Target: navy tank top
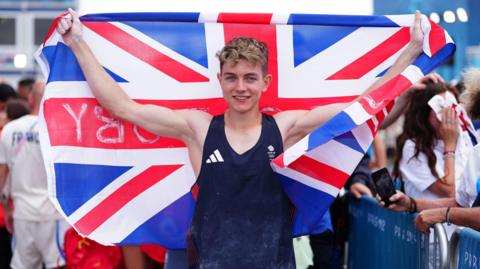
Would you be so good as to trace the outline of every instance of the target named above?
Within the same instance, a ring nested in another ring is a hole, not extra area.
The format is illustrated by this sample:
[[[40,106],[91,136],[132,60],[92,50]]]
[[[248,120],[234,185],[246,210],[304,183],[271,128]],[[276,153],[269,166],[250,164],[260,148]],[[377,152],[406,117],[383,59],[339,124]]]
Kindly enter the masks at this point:
[[[190,268],[228,269],[243,268],[276,269],[295,268],[295,264],[291,234],[292,224],[289,201],[270,165],[270,161],[284,151],[280,132],[273,117],[266,115],[262,115],[262,128],[260,137],[255,146],[242,154],[236,153],[230,146],[227,140],[225,132],[224,116],[220,115],[213,118],[210,124],[203,150],[202,165],[198,179],[199,191],[194,214],[187,242],[187,250]]]

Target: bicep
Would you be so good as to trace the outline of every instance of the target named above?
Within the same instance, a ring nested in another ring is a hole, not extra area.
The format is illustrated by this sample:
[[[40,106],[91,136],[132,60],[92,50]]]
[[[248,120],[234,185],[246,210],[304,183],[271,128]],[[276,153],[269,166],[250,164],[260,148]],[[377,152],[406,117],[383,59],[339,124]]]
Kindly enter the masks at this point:
[[[332,118],[344,109],[350,104],[347,103],[337,103],[335,104],[325,105],[313,109],[309,111],[296,111],[288,122],[290,123],[286,132],[285,141],[291,141],[293,145],[293,143],[297,142],[308,134],[313,131]]]
[[[337,103],[335,104],[325,105],[313,109],[307,112],[303,115],[297,119],[294,125],[294,128],[301,130],[308,133],[316,129],[326,122],[332,118],[348,106],[348,103]]]
[[[201,111],[193,110],[174,110],[165,107],[149,104],[143,104],[133,103],[128,110],[129,114],[124,117],[124,119],[157,135],[183,140],[184,142],[195,134],[196,125],[190,123],[195,122],[199,122],[200,125],[208,120],[209,114]]]

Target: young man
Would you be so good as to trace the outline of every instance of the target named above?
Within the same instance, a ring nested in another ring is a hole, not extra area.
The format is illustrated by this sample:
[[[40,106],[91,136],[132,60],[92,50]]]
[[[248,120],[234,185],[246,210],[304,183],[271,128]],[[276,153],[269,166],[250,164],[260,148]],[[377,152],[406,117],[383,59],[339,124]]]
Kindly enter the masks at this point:
[[[251,38],[236,38],[229,42],[218,54],[221,70],[217,76],[228,108],[223,115],[215,117],[199,110],[173,110],[159,106],[138,104],[127,96],[118,85],[102,68],[82,38],[82,27],[77,14],[69,8],[69,14],[59,21],[57,31],[63,35],[64,42],[71,48],[77,59],[92,91],[97,99],[113,116],[133,123],[161,136],[173,137],[182,140],[188,148],[190,160],[199,183],[199,193],[187,243],[189,259],[192,268],[295,268],[291,237],[291,222],[288,200],[270,166],[270,160],[274,157],[267,154],[269,150],[278,155],[346,107],[349,103],[328,105],[311,110],[284,111],[272,117],[259,112],[259,100],[270,84],[272,77],[267,71],[267,49],[263,43]],[[367,92],[379,86],[406,68],[421,53],[423,36],[420,26],[420,14],[417,13],[410,43],[388,73],[369,88]]]

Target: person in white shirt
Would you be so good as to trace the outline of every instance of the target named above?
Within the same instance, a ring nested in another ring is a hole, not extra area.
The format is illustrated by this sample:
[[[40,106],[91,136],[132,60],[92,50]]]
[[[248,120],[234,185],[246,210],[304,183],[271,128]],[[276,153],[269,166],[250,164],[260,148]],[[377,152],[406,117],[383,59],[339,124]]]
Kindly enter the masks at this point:
[[[416,228],[425,233],[428,231],[431,226],[437,223],[452,223],[458,225],[471,227],[480,231],[480,219],[478,218],[479,208],[468,208],[474,206],[480,206],[473,203],[479,202],[480,181],[480,144],[477,144],[469,153],[467,157],[467,162],[464,169],[459,173],[461,174],[457,179],[458,183],[456,187],[455,195],[449,198],[435,199],[423,199],[415,200],[401,192],[394,195],[390,199],[393,203],[389,208],[396,211],[402,211],[406,210],[413,211],[420,211],[420,214],[416,217],[415,222]],[[461,99],[465,104],[466,111],[472,119],[480,119],[480,69],[471,69],[464,74],[466,90]]]
[[[41,82],[36,82],[29,98],[32,106],[31,114],[22,117],[7,124],[2,131],[0,142],[0,190],[5,186],[5,182],[8,176],[10,181],[7,193],[12,199],[14,204],[13,221],[13,238],[14,242],[13,255],[11,263],[12,268],[50,268],[57,268],[65,264],[62,251],[64,233],[69,226],[55,208],[48,197],[47,178],[42,155],[40,149],[37,119],[45,84]]]

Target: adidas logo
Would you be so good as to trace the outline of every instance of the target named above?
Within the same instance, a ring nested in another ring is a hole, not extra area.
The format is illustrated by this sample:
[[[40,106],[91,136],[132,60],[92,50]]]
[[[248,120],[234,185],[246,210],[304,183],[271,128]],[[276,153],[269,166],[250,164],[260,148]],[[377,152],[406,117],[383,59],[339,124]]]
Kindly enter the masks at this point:
[[[220,162],[224,162],[224,161],[218,149],[216,149],[209,157],[206,161],[206,163],[213,163]]]

